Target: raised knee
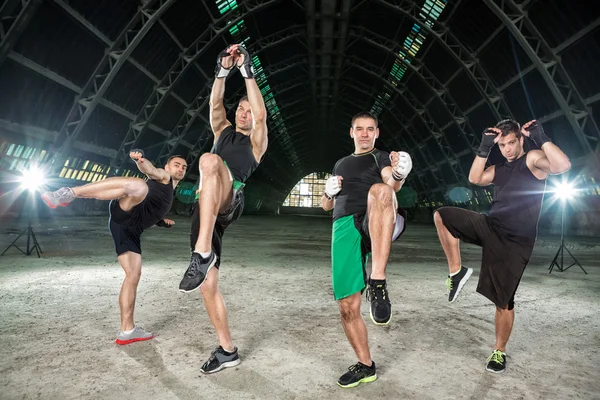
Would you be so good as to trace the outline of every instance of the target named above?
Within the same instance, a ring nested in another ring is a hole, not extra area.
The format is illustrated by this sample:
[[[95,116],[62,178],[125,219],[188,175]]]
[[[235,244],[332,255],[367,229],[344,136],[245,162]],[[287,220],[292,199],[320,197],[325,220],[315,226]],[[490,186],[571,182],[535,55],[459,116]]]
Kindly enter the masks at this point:
[[[140,179],[131,179],[126,184],[126,193],[131,196],[138,197],[145,197],[148,192],[148,188],[147,183]]]
[[[390,186],[386,184],[375,184],[370,188],[369,193],[369,200],[371,203],[375,203],[382,206],[388,206],[393,204],[394,192]]]
[[[209,153],[204,153],[200,158],[199,164],[199,168],[202,173],[217,173],[221,160],[219,156],[215,154]]]

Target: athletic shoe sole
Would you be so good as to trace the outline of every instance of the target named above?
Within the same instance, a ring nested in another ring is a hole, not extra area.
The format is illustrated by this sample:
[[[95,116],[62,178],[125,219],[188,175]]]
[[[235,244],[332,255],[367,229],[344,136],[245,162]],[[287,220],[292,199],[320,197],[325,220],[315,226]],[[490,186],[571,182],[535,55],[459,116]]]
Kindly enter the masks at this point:
[[[47,206],[53,209],[55,209],[58,207],[63,207],[68,205],[70,203],[63,203],[59,204],[56,206],[54,206],[46,196],[42,195],[41,197],[44,201]]]
[[[238,365],[242,362],[241,361],[238,357],[238,359],[233,361],[223,363],[217,368],[211,371],[205,371],[201,369],[201,372],[205,374],[210,374],[215,373],[224,369],[227,368],[233,367]]]
[[[343,385],[338,382],[337,382],[340,387],[345,388],[352,388],[357,386],[361,383],[367,383],[375,381],[377,379],[377,375],[373,375],[373,376],[366,377],[354,383],[349,384],[347,385]]]
[[[125,340],[116,339],[116,344],[121,345],[125,345],[130,344],[136,342],[142,341],[146,341],[154,338],[154,336],[149,336],[151,337],[141,338],[137,338]]]
[[[505,369],[501,370],[494,370],[487,367],[486,366],[486,371],[497,374],[504,373]]]
[[[200,288],[204,282],[205,282],[208,275],[208,274],[215,264],[217,260],[216,256],[213,261],[209,266],[206,273],[204,278],[200,284],[196,287],[192,289],[187,290],[185,289],[181,289],[180,287],[179,291],[183,293],[190,293]]]
[[[389,325],[390,322],[392,317],[392,313],[390,310],[390,316],[388,320],[389,321],[383,322],[378,322],[374,319],[371,308],[370,310],[370,317],[374,324],[382,326],[385,326]]]
[[[466,273],[459,283],[458,288],[455,294],[453,299],[450,301],[451,303],[455,302],[463,287],[471,276],[473,272],[473,268],[468,268]]]

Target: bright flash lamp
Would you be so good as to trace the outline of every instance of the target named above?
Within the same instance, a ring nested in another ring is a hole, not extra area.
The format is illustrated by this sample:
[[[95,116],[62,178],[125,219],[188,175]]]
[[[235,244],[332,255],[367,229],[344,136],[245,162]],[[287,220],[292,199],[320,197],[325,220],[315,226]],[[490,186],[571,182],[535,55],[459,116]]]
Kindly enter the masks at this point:
[[[577,188],[576,190],[571,183],[567,182],[562,182],[557,184],[554,191],[558,198],[562,200],[567,200],[571,199],[576,196],[577,192]]]
[[[21,187],[30,191],[36,191],[40,189],[44,185],[46,181],[44,171],[37,167],[34,166],[22,171],[22,175],[19,180],[21,184]]]

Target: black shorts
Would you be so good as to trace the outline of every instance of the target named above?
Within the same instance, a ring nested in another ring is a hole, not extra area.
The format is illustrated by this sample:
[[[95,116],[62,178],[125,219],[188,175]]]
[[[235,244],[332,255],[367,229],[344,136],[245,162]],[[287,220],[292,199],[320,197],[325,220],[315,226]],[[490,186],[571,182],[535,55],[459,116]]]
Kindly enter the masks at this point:
[[[120,255],[128,251],[141,254],[141,245],[140,240],[143,229],[141,222],[141,208],[139,205],[135,207],[129,212],[125,212],[120,208],[118,200],[111,200],[109,204],[109,229],[113,238],[117,255]]]
[[[502,308],[508,305],[511,310],[514,306],[514,297],[523,273],[532,253],[534,244],[531,239],[516,240],[507,236],[493,221],[489,216],[469,210],[453,207],[443,207],[437,210],[445,226],[453,236],[465,242],[481,246],[483,250],[480,276],[477,288],[477,292],[483,295],[494,303],[498,307]]]
[[[218,214],[213,231],[212,240],[212,249],[217,257],[215,267],[219,268],[221,259],[222,249],[222,240],[225,229],[239,218],[243,211],[245,200],[243,190],[234,190],[231,203],[225,212]],[[190,246],[191,250],[193,252],[199,235],[200,221],[198,201],[196,201],[193,206],[190,236]]]

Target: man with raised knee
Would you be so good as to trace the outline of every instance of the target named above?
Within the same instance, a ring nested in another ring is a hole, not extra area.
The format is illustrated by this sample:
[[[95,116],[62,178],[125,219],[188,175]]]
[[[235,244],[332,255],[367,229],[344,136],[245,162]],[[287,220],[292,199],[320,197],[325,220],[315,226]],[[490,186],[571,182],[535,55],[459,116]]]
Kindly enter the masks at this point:
[[[214,137],[214,145],[211,152],[202,155],[199,164],[198,202],[193,211],[190,237],[192,254],[190,264],[180,283],[179,289],[183,292],[191,292],[200,288],[208,315],[217,333],[219,345],[200,369],[204,373],[212,373],[240,364],[237,347],[233,343],[229,329],[227,312],[223,298],[218,286],[218,272],[221,264],[222,240],[226,228],[239,218],[243,210],[244,202],[243,189],[246,181],[259,165],[267,149],[267,114],[263,98],[254,78],[251,57],[247,50],[237,44],[229,47],[218,55],[215,81],[212,88],[210,100],[210,122]],[[235,128],[227,119],[223,101],[225,86],[225,79],[234,67],[238,68],[244,78],[247,94],[239,101],[235,115]]]
[[[367,328],[360,313],[361,294],[367,288],[367,299],[371,302],[370,317],[376,325],[389,325],[392,313],[386,280],[386,268],[392,243],[405,231],[406,212],[398,207],[396,194],[401,188],[412,167],[411,157],[405,152],[388,153],[375,148],[375,141],[379,136],[378,119],[371,114],[363,112],[354,116],[351,122],[350,135],[354,142],[355,152],[337,161],[322,198],[322,208],[328,211],[333,209],[332,252],[332,282],[334,297],[338,300],[344,331],[358,358],[358,362],[350,367],[348,372],[340,377],[338,384],[343,387],[353,387],[363,382],[371,382],[377,378],[375,364],[371,358],[368,343]],[[366,265],[368,256],[372,255],[371,276],[367,276]]]
[[[442,207],[434,212],[434,220],[440,241],[448,260],[449,274],[447,281],[450,302],[454,302],[472,273],[473,269],[462,266],[459,247],[460,240],[483,247],[482,260],[477,291],[496,305],[495,318],[496,337],[493,352],[487,359],[486,370],[493,373],[503,373],[506,367],[506,348],[514,323],[514,297],[523,273],[531,255],[537,235],[537,227],[548,175],[564,173],[570,169],[570,160],[545,134],[540,123],[534,120],[527,123],[522,127],[515,120],[504,120],[483,132],[481,143],[469,174],[469,182],[481,186],[494,185],[494,195],[489,215],[454,207]],[[496,143],[506,161],[486,168],[486,162],[492,148]],[[524,137],[528,137],[540,148],[525,152],[524,147]]]
[[[141,275],[142,264],[141,237],[144,230],[156,225],[169,228],[175,222],[164,218],[172,207],[174,189],[183,178],[187,168],[186,160],[180,156],[171,156],[163,168],[155,168],[151,162],[144,158],[141,150],[133,150],[129,156],[135,161],[140,171],[147,175],[147,180],[131,177],[114,177],[77,187],[64,187],[56,191],[43,193],[42,198],[47,205],[52,208],[69,205],[75,198],[89,198],[101,200],[109,200],[109,227],[114,243],[118,260],[125,273],[125,278],[122,284],[119,299],[121,315],[121,330],[117,333],[116,343],[122,345],[151,339],[155,336],[134,324],[134,311],[137,288]]]

